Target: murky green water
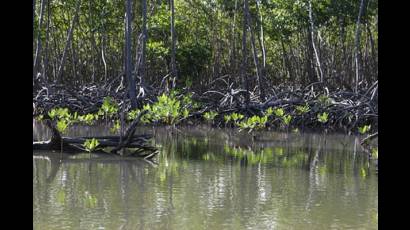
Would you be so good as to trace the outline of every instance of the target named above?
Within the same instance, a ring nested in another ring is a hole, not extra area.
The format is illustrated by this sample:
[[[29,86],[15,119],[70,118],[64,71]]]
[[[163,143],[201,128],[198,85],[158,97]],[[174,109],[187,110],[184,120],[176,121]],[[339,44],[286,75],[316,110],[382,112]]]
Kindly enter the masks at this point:
[[[91,156],[83,154],[72,157],[58,153],[33,152],[33,223],[35,229],[377,229],[378,215],[378,179],[373,166],[357,144],[358,139],[352,136],[262,133],[253,140],[247,134],[202,128],[194,129],[190,128],[175,132],[165,129],[145,130],[155,135],[155,143],[162,151],[153,164],[137,159],[125,159]],[[72,130],[69,135],[102,135],[108,133],[108,128],[100,128],[91,129],[79,128]],[[35,125],[33,135],[34,139],[47,137],[47,131],[42,127]]]

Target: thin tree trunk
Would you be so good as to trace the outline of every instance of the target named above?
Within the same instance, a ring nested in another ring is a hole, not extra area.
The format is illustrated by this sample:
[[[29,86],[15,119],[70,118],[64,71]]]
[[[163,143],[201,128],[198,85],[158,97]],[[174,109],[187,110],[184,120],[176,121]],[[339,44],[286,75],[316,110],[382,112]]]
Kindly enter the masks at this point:
[[[45,0],[41,0],[40,11],[39,21],[37,35],[37,42],[35,55],[34,59],[34,63],[33,72],[35,78],[37,76],[39,63],[41,52],[41,30],[43,22],[44,11],[45,7]]]
[[[318,69],[318,74],[320,78],[320,82],[323,82],[323,74],[320,61],[316,47],[315,43],[314,34],[314,25],[312,13],[312,7],[311,0],[309,0],[308,7],[309,5],[309,10],[308,8],[309,14],[309,19],[311,30],[310,29],[311,35],[311,39],[312,45],[314,52]]]
[[[132,31],[131,24],[131,10],[132,6],[131,4],[131,0],[127,0],[126,3],[126,14],[125,21],[126,19],[125,28],[125,73],[129,88],[129,95],[131,102],[131,108],[133,109],[137,107],[136,94],[136,90],[135,83],[134,79],[132,75],[132,67],[131,46],[131,35]]]
[[[358,16],[356,24],[355,43],[355,90],[356,94],[358,91],[358,87],[360,78],[359,59],[360,39],[360,32],[361,32],[360,28],[360,24],[361,18],[364,12],[364,0],[361,0],[361,2]]]
[[[237,3],[238,0],[235,0],[235,8],[233,14],[233,20],[231,25],[232,29],[231,33],[232,33],[231,39],[232,43],[231,58],[230,64],[231,66],[230,68],[231,70],[234,74],[237,73],[236,48],[236,35],[235,31],[236,21]]]
[[[247,73],[247,52],[246,41],[248,24],[247,19],[248,5],[248,1],[244,0],[244,8],[243,27],[242,46],[242,58],[241,75],[245,90],[246,90],[245,102],[247,106],[248,105],[250,101],[250,96]]]
[[[174,24],[175,17],[174,16],[174,0],[170,0],[171,18],[170,17],[171,31],[171,67],[172,85],[173,90],[176,86],[177,73],[176,64],[176,40]]]
[[[260,100],[263,101],[265,100],[265,96],[264,89],[262,83],[259,64],[257,50],[255,44],[255,39],[252,27],[251,28],[252,23],[252,19],[250,16],[249,12],[247,12],[247,16],[248,20],[247,21],[249,22],[248,27],[250,32],[251,38],[251,44],[253,52],[253,57],[256,70],[257,83],[258,85],[259,90]]]
[[[44,78],[46,84],[49,79],[48,76],[48,72],[49,54],[49,39],[50,21],[50,14],[51,9],[50,8],[50,4],[51,0],[47,0],[47,23],[46,28],[47,26],[46,33],[45,44],[46,44],[44,52],[46,53],[42,56],[46,59],[43,60],[44,65],[43,66],[43,72],[42,74]]]
[[[260,16],[260,25],[259,42],[262,52],[262,63],[260,80],[261,78],[262,82],[263,86],[265,81],[266,83],[266,53],[264,41],[263,21],[263,19],[260,7],[260,0],[257,0],[256,3],[257,3],[258,13]]]
[[[147,0],[143,0],[142,3],[143,22],[142,39],[142,49],[141,60],[140,79],[140,86],[142,87],[144,83],[145,76],[146,54],[146,42],[148,38],[147,29]]]
[[[65,62],[67,54],[67,51],[72,39],[74,27],[77,20],[77,19],[79,12],[81,0],[78,0],[77,3],[75,13],[75,15],[72,21],[68,34],[64,50],[59,64],[57,76],[61,84],[62,81],[63,83],[62,75]]]
[[[102,35],[101,49],[101,53],[102,59],[104,66],[104,80],[106,84],[107,82],[107,64],[105,58],[105,51],[104,53],[105,47],[105,35]]]
[[[306,60],[306,66],[308,79],[307,83],[312,83],[317,81],[317,78],[314,73],[313,62],[314,57],[313,52],[314,54],[312,43],[311,28],[309,27],[307,27],[307,34],[306,36],[307,40],[306,40],[307,42],[306,47],[307,45],[306,53],[307,51]]]

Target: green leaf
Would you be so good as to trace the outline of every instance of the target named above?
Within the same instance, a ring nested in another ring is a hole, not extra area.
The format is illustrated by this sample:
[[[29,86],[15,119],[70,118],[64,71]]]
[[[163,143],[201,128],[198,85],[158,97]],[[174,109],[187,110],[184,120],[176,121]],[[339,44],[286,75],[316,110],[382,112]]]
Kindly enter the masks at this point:
[[[65,133],[68,126],[68,122],[64,120],[58,120],[57,123],[56,127],[59,132],[61,133]]]
[[[188,109],[185,108],[183,111],[183,118],[187,118],[189,116],[189,112]]]
[[[310,111],[310,108],[308,104],[307,104],[303,106],[296,106],[296,111],[298,115],[302,115]]]
[[[292,116],[290,115],[286,115],[282,117],[282,119],[285,125],[289,125],[292,119]]]
[[[93,139],[89,139],[85,140],[85,143],[84,141],[83,146],[86,150],[86,151],[91,152],[95,150],[99,145],[100,144],[98,140],[94,138]]]
[[[317,116],[319,122],[324,123],[326,123],[328,120],[328,113],[324,112],[321,114],[319,113]]]
[[[265,111],[265,115],[267,116],[271,116],[273,114],[273,110],[272,107],[270,107]]]
[[[274,109],[273,113],[274,111],[274,113],[277,117],[281,117],[284,116],[285,113],[283,109],[281,108],[277,108],[275,109]]]
[[[364,134],[370,131],[371,127],[371,125],[365,125],[362,127],[358,127],[358,129],[359,133]]]

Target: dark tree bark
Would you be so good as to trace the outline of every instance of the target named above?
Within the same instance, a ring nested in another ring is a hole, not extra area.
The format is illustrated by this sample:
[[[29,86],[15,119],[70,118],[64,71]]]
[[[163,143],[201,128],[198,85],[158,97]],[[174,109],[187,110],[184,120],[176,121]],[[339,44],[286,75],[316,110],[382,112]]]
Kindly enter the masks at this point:
[[[242,45],[242,57],[241,76],[244,87],[246,91],[245,101],[246,105],[248,105],[250,101],[249,88],[249,84],[247,74],[247,48],[246,46],[248,22],[247,19],[249,18],[247,17],[248,13],[248,1],[244,0],[243,12],[243,26]]]
[[[171,18],[170,16],[171,32],[171,70],[172,84],[172,88],[175,88],[176,86],[177,75],[176,62],[176,40],[174,24],[175,19],[174,12],[175,11],[174,6],[174,0],[170,0]]]
[[[43,75],[45,82],[44,80],[45,84],[49,79],[48,78],[48,72],[49,54],[49,41],[50,23],[50,16],[51,12],[50,5],[51,0],[47,0],[47,17],[46,34],[45,43],[45,47],[44,51],[45,53],[43,56],[44,60],[43,61],[44,65],[43,66],[43,71],[42,75]]]
[[[364,0],[361,0],[359,12],[356,24],[355,43],[355,90],[356,94],[358,91],[358,87],[360,79],[360,71],[359,67],[360,51],[359,53],[360,47],[360,40],[361,26],[360,28],[361,22],[361,18],[364,12],[365,6]]]
[[[41,54],[41,30],[43,22],[44,11],[45,7],[45,1],[47,0],[41,0],[40,11],[39,22],[38,26],[37,39],[36,50],[34,58],[34,65],[33,70],[34,78],[36,78],[38,71],[39,62]]]
[[[261,72],[259,64],[257,49],[255,43],[255,38],[253,30],[251,24],[252,26],[252,19],[248,10],[246,17],[248,18],[247,20],[249,24],[248,25],[251,37],[251,45],[253,53],[253,57],[256,71],[256,78],[259,90],[259,93],[261,101],[264,101],[265,99],[265,94],[264,89],[261,78]]]
[[[140,86],[142,87],[144,83],[145,76],[146,54],[146,42],[148,38],[147,29],[147,0],[143,0],[142,3],[143,24],[142,35],[142,49],[141,60],[140,79]]]
[[[320,81],[321,82],[323,82],[323,73],[320,60],[315,43],[314,34],[315,34],[313,16],[311,0],[309,0],[308,5],[309,20],[310,26],[310,33],[312,46],[315,56],[317,66],[317,70]]]
[[[131,8],[132,8],[131,4],[131,0],[127,0],[126,3],[126,14],[125,21],[126,19],[125,28],[125,72],[126,78],[128,82],[129,92],[129,96],[131,101],[131,105],[132,109],[136,108],[137,107],[136,94],[136,90],[135,83],[134,79],[132,75],[132,67],[131,46],[131,35],[132,31],[131,24]]]
[[[75,23],[77,20],[79,12],[81,0],[78,0],[77,3],[75,11],[75,15],[73,18],[68,34],[64,50],[59,64],[57,76],[60,82],[64,82],[62,78],[64,66],[67,54],[68,48],[71,43],[72,38],[75,25]]]

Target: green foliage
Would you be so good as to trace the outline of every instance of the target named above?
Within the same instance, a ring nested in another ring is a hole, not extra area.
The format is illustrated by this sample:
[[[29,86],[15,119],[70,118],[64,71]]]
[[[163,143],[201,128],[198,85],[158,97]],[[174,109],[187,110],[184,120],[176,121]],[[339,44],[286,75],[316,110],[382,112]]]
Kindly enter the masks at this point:
[[[371,125],[365,125],[361,127],[358,127],[358,130],[360,134],[364,134],[370,131],[371,127]]]
[[[278,117],[283,117],[285,113],[283,109],[284,108],[277,108],[273,110],[273,113]]]
[[[224,119],[225,123],[226,124],[230,122],[232,118],[231,115],[224,115]]]
[[[168,96],[166,94],[162,94],[162,95],[158,97],[158,102],[153,104],[151,108],[151,109],[153,120],[157,121],[161,121],[165,123],[166,124],[174,124],[176,120],[180,117],[181,111],[180,112],[181,106],[181,105],[180,101],[176,99],[176,97],[172,95]]]
[[[283,123],[287,126],[289,125],[292,119],[292,116],[290,115],[284,115],[282,118]]]
[[[326,123],[328,120],[328,113],[324,112],[322,114],[318,113],[320,114],[317,114],[318,121],[322,123]]]
[[[244,117],[244,115],[242,114],[236,113],[232,113],[231,115],[231,119],[235,122],[237,122],[243,119]]]
[[[163,94],[157,98],[157,102],[151,104],[147,104],[143,106],[143,110],[149,111],[141,117],[141,122],[146,123],[154,122],[158,122],[163,123],[169,125],[173,125],[177,123],[181,118],[186,118],[189,116],[189,112],[188,105],[182,103],[176,96],[177,92],[173,90],[169,95]],[[141,111],[137,109],[129,112],[127,116],[127,120],[132,120],[136,118],[136,117]],[[187,103],[191,103],[192,101],[189,97],[183,97],[182,101]]]
[[[92,152],[96,150],[96,149],[99,145],[100,144],[98,140],[94,138],[90,139],[88,139],[83,143],[83,147],[87,150],[85,151]]]
[[[116,120],[113,124],[114,125],[110,128],[110,132],[112,133],[114,133],[118,132],[119,129],[120,131],[120,120]]]
[[[374,159],[378,159],[378,148],[372,148],[371,151],[371,155]]]
[[[238,122],[244,118],[244,115],[243,114],[235,113],[231,113],[233,114],[228,114],[224,116],[224,120],[227,125],[231,120],[232,122],[233,120],[234,124],[238,125]]]
[[[367,175],[367,171],[363,166],[360,171],[360,174],[364,179]]]
[[[109,97],[105,97],[103,101],[103,103],[100,108],[98,112],[98,115],[102,115],[110,118],[117,114],[118,110],[118,106],[116,102],[115,102],[113,98]]]
[[[59,132],[61,133],[65,133],[69,125],[67,121],[65,120],[58,120],[57,123],[56,127]]]
[[[189,115],[189,111],[186,107],[183,111],[183,118],[186,119]]]
[[[43,116],[42,114],[37,116],[36,115],[35,120],[40,121],[42,121],[44,118],[44,114]]]
[[[123,28],[125,8],[122,1],[98,1],[91,4],[87,1],[80,1],[79,13],[75,11],[77,1],[52,1],[45,7],[45,17],[50,6],[50,18],[52,30],[48,30],[45,21],[40,29],[39,27],[41,4],[36,4],[36,16],[34,20],[34,35],[33,46],[37,41],[37,34],[44,44],[53,44],[54,49],[63,50],[65,45],[65,37],[71,25],[70,20],[78,13],[77,26],[82,29],[73,29],[72,43],[81,45],[68,47],[68,52],[77,54],[78,62],[67,62],[63,71],[66,81],[97,82],[102,80],[106,69],[117,73],[122,70],[124,34]],[[178,87],[200,85],[210,81],[218,71],[230,75],[239,69],[232,63],[237,63],[242,56],[232,53],[235,40],[233,36],[241,31],[241,23],[232,24],[233,17],[242,18],[244,12],[235,6],[235,1],[176,1],[175,29],[177,36],[176,58],[178,73]],[[280,84],[288,81],[291,74],[298,85],[304,76],[296,73],[307,71],[306,66],[313,61],[314,57],[306,58],[304,51],[309,34],[305,31],[309,26],[307,1],[274,0],[266,1],[249,2],[250,14],[256,18],[250,26],[257,28],[263,24],[264,36],[264,45],[267,51],[266,60],[266,73],[276,72],[278,76],[286,76],[276,80]],[[318,0],[311,1],[315,26],[323,42],[322,60],[334,60],[334,65],[323,65],[323,72],[342,71],[349,75],[352,71],[348,62],[344,62],[350,53],[335,52],[340,46],[340,36],[343,35],[343,46],[347,49],[354,47],[355,26],[361,1],[340,1]],[[148,29],[148,39],[146,45],[146,60],[148,79],[158,76],[165,76],[169,71],[166,67],[169,63],[171,51],[170,22],[170,11],[167,1],[153,1],[148,4],[155,10],[149,12]],[[368,36],[360,36],[359,48],[369,56],[361,65],[365,66],[377,56],[378,32],[377,27],[378,5],[377,1],[367,1],[366,12],[361,18],[361,23],[366,26],[366,33],[369,33],[374,44],[371,50],[366,49]],[[59,59],[59,52],[41,52],[39,59],[44,59],[47,53],[49,60]],[[293,53],[290,62],[284,62],[281,57],[284,51]],[[137,25],[142,26],[140,11],[133,19]],[[134,28],[131,35],[136,39],[140,29]],[[75,77],[70,74],[75,70],[81,70],[82,74]],[[108,61],[95,61],[95,56],[102,56]],[[114,79],[114,75],[109,73],[108,82]],[[377,74],[377,69],[370,76],[373,80]],[[52,68],[48,68],[48,75],[53,76]],[[134,9],[141,9],[138,3]],[[135,50],[135,41],[131,49]],[[331,77],[329,81],[336,82]],[[91,73],[96,77],[90,78]],[[218,33],[216,37],[210,35]],[[101,47],[100,51],[94,47]]]
[[[310,108],[308,104],[301,106],[296,106],[296,112],[298,115],[302,115],[310,111]]]
[[[214,111],[211,111],[204,113],[203,117],[208,121],[213,121],[218,114],[218,113]]]
[[[272,115],[274,111],[273,111],[272,107],[269,107],[265,112],[264,114],[269,117],[270,116]]]
[[[128,112],[127,116],[127,120],[129,121],[133,121],[137,116],[140,112],[140,110],[138,109],[134,109],[136,110],[132,110]]]
[[[91,113],[84,115],[79,115],[78,117],[78,121],[84,123],[88,125],[92,125],[97,119],[98,121],[98,114],[89,114]]]
[[[68,109],[69,108],[54,108],[48,112],[49,117],[53,120],[57,119],[60,120],[64,120],[69,121],[71,117],[70,113]]]
[[[267,116],[260,117],[260,116],[255,115],[237,124],[241,130],[239,131],[248,129],[250,133],[251,132],[256,129],[261,129],[265,127],[266,126],[267,118],[268,120]]]
[[[87,207],[91,208],[95,208],[97,204],[98,200],[97,197],[91,194],[87,191],[86,190],[84,198],[84,202],[86,206]]]

